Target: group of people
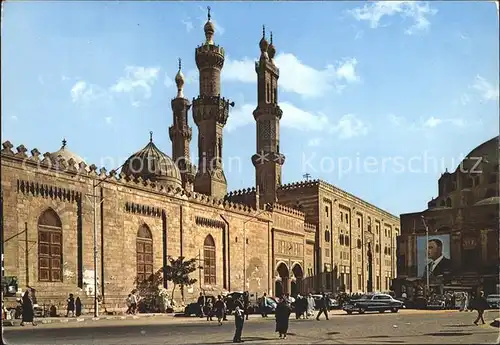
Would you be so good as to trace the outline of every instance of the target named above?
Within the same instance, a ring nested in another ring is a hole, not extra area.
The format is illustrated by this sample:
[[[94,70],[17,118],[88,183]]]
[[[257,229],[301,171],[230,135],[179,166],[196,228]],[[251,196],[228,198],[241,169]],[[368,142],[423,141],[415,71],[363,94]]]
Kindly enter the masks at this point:
[[[138,304],[141,299],[137,290],[135,289],[131,291],[126,300],[127,306],[126,314],[130,314],[134,315],[137,314],[138,310]]]
[[[67,301],[67,310],[66,317],[70,317],[70,313],[72,317],[77,316],[77,317],[81,315],[82,311],[82,303],[80,297],[77,296],[75,300],[73,293],[70,293],[68,298]]]

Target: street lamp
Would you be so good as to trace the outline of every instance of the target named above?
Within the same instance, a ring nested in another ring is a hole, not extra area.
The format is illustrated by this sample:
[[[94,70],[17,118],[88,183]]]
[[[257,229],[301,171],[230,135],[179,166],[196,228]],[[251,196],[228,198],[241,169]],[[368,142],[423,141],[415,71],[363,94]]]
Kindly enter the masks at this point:
[[[106,176],[97,183],[95,177],[92,181],[92,195],[86,194],[86,198],[92,197],[93,213],[93,255],[94,277],[94,317],[98,317],[98,298],[97,293],[98,287],[97,264],[97,205],[98,207],[97,199],[97,195],[96,191],[98,186],[102,183],[106,181],[110,176],[112,176],[120,169],[124,166],[126,162],[116,169],[111,170],[110,174]],[[99,205],[101,205],[105,198],[103,196],[99,202]]]
[[[429,240],[429,230],[427,224],[423,215],[422,214],[421,218],[425,228],[426,232],[426,246],[428,246]],[[427,261],[426,263],[426,294],[430,293],[429,292],[429,269]]]
[[[268,209],[267,209],[270,205],[269,203],[264,205],[264,209],[256,213],[256,214],[252,216],[243,223],[243,243],[244,249],[243,253],[244,257],[243,272],[243,284],[244,292],[246,289],[246,248],[247,244],[246,229],[246,224],[263,213],[268,211]]]

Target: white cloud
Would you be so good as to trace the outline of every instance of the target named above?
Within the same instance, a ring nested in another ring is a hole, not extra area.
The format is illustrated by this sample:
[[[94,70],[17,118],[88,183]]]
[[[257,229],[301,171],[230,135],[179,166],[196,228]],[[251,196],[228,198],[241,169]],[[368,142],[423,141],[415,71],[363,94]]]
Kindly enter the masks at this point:
[[[460,97],[460,104],[462,105],[466,105],[470,103],[470,97],[467,93],[463,93]]]
[[[91,101],[95,100],[106,95],[106,91],[99,86],[98,85],[90,84],[82,80],[80,80],[74,84],[70,91],[73,103],[87,103]]]
[[[117,93],[130,93],[134,99],[131,102],[136,102],[135,97],[140,96],[145,99],[151,98],[151,88],[157,79],[159,74],[160,68],[156,67],[126,66],[125,71],[125,77],[120,77],[115,84],[111,86],[110,91]]]
[[[406,29],[405,33],[409,35],[415,34],[419,31],[427,31],[430,27],[430,23],[429,18],[437,13],[436,9],[431,7],[428,2],[412,1],[377,1],[348,11],[357,21],[368,21],[371,28],[378,28],[381,24],[381,20],[385,17],[399,15],[404,18],[408,18],[413,21],[413,25]]]
[[[296,130],[304,132],[323,132],[336,134],[342,139],[352,138],[356,136],[365,135],[368,131],[368,126],[362,121],[352,114],[348,114],[341,117],[336,123],[331,121],[327,115],[321,112],[313,113],[300,109],[288,102],[281,102],[280,106],[283,112],[283,116],[280,123],[282,127]],[[230,113],[229,119],[226,128],[230,132],[239,127],[245,126],[249,124],[254,124],[253,112],[256,106],[252,104],[245,104]]]
[[[486,101],[498,101],[499,97],[499,89],[498,84],[495,86],[479,75],[477,75],[473,84],[472,87],[480,93],[483,100]]]
[[[422,118],[418,121],[411,122],[401,116],[397,116],[393,114],[388,114],[388,120],[393,126],[398,127],[402,127],[409,130],[424,130],[432,128],[436,128],[442,125],[454,126],[459,127],[465,127],[467,124],[465,120],[458,118],[441,118],[433,116],[426,118]]]
[[[168,88],[172,87],[173,85],[174,87],[174,83],[173,79],[170,78],[166,72],[165,74],[164,81],[164,85]]]
[[[109,116],[104,118],[106,123],[107,124],[111,124],[112,122],[112,117]]]
[[[363,136],[367,134],[369,130],[368,125],[358,118],[353,114],[347,114],[342,116],[336,124],[334,124],[330,131],[338,134],[340,139],[347,139],[360,136]]]
[[[322,145],[323,139],[321,138],[313,138],[308,141],[308,146],[311,147],[317,147]]]
[[[359,82],[360,78],[356,71],[356,67],[358,63],[355,58],[346,58],[339,61],[335,64],[328,65],[323,69],[316,69],[303,63],[291,53],[279,53],[276,58],[276,64],[280,70],[280,74],[279,85],[282,90],[299,94],[305,97],[321,97],[333,91],[340,92],[349,84]],[[232,60],[227,58],[222,74],[222,78],[227,81],[237,81],[245,83],[257,83],[257,78],[255,71],[255,62],[249,58],[245,58],[241,60]]]
[[[19,118],[15,115],[12,115],[10,118],[12,119],[10,120],[17,121],[18,119]]]
[[[192,22],[189,17],[187,20],[181,20],[182,24],[184,24],[186,28],[186,32],[188,32],[189,33],[194,27]]]
[[[72,78],[65,76],[67,75],[62,75],[61,77],[61,81],[67,81],[71,79]]]

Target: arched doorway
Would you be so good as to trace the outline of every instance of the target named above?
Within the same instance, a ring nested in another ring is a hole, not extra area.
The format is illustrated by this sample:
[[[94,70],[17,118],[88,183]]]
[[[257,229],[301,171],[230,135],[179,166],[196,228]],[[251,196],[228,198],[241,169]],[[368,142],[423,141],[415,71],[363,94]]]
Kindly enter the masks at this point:
[[[136,241],[136,252],[137,274],[137,283],[140,283],[150,278],[153,274],[153,243],[152,234],[149,228],[145,223],[139,229],[137,234]]]
[[[38,220],[38,280],[42,282],[62,282],[62,224],[59,217],[55,211],[49,208],[44,212],[41,215]]]
[[[278,274],[279,278],[276,280],[275,287],[275,295],[279,297],[280,296],[289,292],[288,288],[289,276],[289,270],[286,264],[282,262],[280,262],[276,270]]]
[[[303,270],[300,264],[295,264],[292,269],[292,272],[295,279],[291,282],[291,290],[290,294],[294,297],[298,295],[296,294],[302,293],[302,292]]]

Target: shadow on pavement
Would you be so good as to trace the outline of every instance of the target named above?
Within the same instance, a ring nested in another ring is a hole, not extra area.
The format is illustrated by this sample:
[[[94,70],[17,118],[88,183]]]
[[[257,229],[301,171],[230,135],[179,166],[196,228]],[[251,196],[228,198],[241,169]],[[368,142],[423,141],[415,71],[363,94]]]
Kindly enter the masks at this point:
[[[469,324],[453,324],[449,325],[444,325],[444,327],[450,327],[457,328],[470,327],[474,326],[475,328],[475,325]]]
[[[242,340],[245,342],[257,342],[273,340],[279,339],[275,337],[270,338],[272,337],[248,337],[242,336]],[[226,341],[210,342],[208,342],[203,343],[207,345],[211,345],[228,344],[233,342],[230,340]]]
[[[454,332],[438,332],[434,333],[427,333],[423,335],[432,336],[466,336],[474,334],[472,333]]]

